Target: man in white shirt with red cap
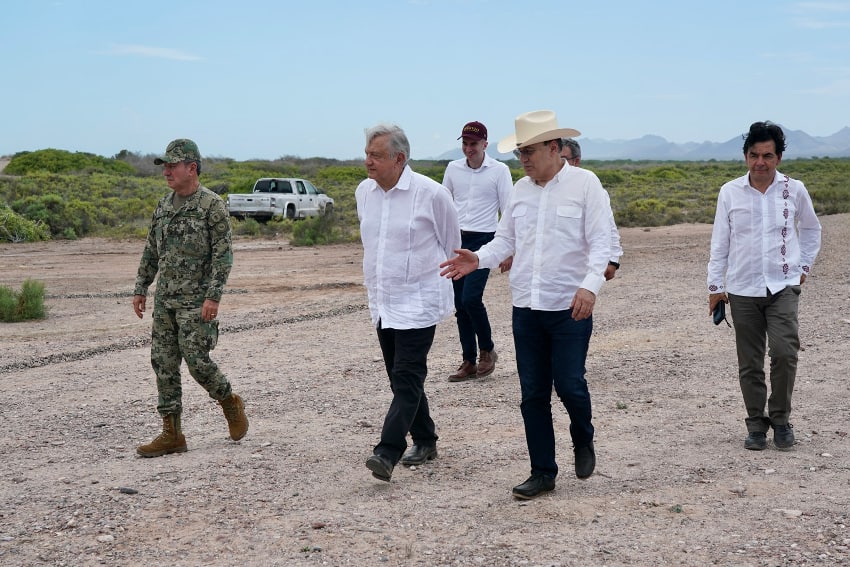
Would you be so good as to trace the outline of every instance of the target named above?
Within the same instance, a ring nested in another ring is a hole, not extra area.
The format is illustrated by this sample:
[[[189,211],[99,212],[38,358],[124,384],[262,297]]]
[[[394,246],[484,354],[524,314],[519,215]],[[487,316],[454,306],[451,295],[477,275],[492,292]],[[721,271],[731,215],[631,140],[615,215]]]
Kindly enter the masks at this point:
[[[579,136],[580,132],[569,128],[559,128],[554,111],[542,110],[522,114],[515,119],[515,133],[499,142],[498,149],[503,153],[512,150],[520,160],[527,175],[516,183],[510,203],[499,224],[494,240],[477,251],[459,250],[457,255],[442,264],[442,275],[455,279],[481,267],[495,267],[513,253],[513,263],[510,278],[513,308],[512,323],[516,357],[521,389],[521,407],[531,467],[531,477],[511,490],[515,498],[531,499],[554,489],[558,468],[555,458],[555,439],[551,405],[553,386],[571,419],[570,431],[574,448],[576,477],[583,479],[592,475],[596,463],[590,394],[585,377],[585,364],[592,328],[592,315],[597,295],[605,281],[604,273],[611,254],[610,209],[608,197],[596,175],[588,170],[570,166],[561,158],[562,138]]]
[[[372,322],[376,329],[393,397],[384,421],[380,441],[365,464],[375,478],[389,483],[394,467],[400,459],[404,465],[418,465],[437,457],[437,436],[424,387],[427,371],[427,356],[433,341],[437,324],[452,314],[454,309],[452,284],[441,277],[438,265],[449,257],[460,244],[460,230],[451,196],[445,187],[427,177],[412,171],[408,164],[411,147],[403,130],[396,125],[381,124],[366,130],[365,162],[368,178],[359,184],[355,193],[362,242],[364,279]],[[413,442],[412,447],[405,452],[409,432]]]
[[[485,125],[477,120],[464,125],[460,136],[464,158],[452,161],[447,166],[442,183],[452,194],[458,213],[458,218],[461,230],[461,248],[475,251],[493,239],[498,223],[500,213],[506,210],[513,185],[509,167],[486,154],[488,133]],[[459,382],[488,376],[493,373],[497,359],[489,320],[483,297],[490,270],[481,268],[462,278],[453,281],[455,297],[455,313],[462,352],[462,362],[457,371],[449,376],[448,381]]]

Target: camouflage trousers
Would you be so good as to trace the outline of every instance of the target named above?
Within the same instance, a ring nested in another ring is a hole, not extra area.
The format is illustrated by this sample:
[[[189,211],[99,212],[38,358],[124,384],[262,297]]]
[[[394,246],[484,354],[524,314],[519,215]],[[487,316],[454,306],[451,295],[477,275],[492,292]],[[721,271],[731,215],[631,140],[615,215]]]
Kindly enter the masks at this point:
[[[161,416],[182,413],[182,390],[180,368],[182,360],[186,361],[189,372],[214,400],[222,400],[231,395],[231,385],[219,368],[209,357],[209,353],[216,345],[218,337],[218,320],[204,322],[201,317],[201,308],[173,309],[155,304],[152,323],[151,363],[157,378],[158,402],[157,409]]]

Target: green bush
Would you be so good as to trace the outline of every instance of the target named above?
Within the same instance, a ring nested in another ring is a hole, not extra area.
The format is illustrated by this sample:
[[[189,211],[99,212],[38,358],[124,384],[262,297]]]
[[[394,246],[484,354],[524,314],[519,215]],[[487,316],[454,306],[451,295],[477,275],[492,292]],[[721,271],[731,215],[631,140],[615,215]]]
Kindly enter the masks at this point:
[[[16,242],[31,241],[45,241],[50,239],[50,233],[47,225],[40,221],[29,220],[23,216],[16,213],[6,205],[0,205],[0,241]]]
[[[106,158],[93,154],[81,152],[72,153],[67,151],[54,149],[47,149],[30,152],[20,152],[14,155],[3,172],[8,175],[24,175],[39,172],[64,173],[78,173],[107,172],[121,174],[131,174],[136,171],[131,165],[115,159]]]
[[[28,279],[23,282],[21,292],[16,292],[7,286],[0,286],[0,321],[7,322],[16,322],[46,318],[46,309],[44,305],[44,292],[45,286],[43,282]]]
[[[48,238],[99,236],[143,238],[146,234],[157,201],[169,193],[161,168],[153,165],[153,155],[141,155],[123,150],[111,158],[53,150],[18,153],[0,180],[0,241],[41,240]],[[581,165],[595,172],[608,192],[617,223],[621,226],[655,226],[683,222],[712,223],[719,188],[726,182],[747,173],[743,160],[694,162],[616,160],[612,161],[584,160]],[[357,240],[359,224],[356,212],[355,188],[367,175],[360,160],[342,161],[324,158],[299,158],[285,156],[276,160],[253,160],[238,162],[228,158],[204,158],[201,183],[223,196],[227,193],[250,192],[257,177],[301,177],[309,179],[335,200],[334,213],[329,219],[292,222],[279,219],[260,224],[234,220],[234,234],[255,237],[293,236],[298,243],[311,244]],[[806,183],[818,214],[850,213],[850,158],[815,158],[783,161],[779,170]],[[410,166],[416,171],[441,182],[447,161],[413,160]],[[507,162],[514,182],[525,175],[516,159]]]

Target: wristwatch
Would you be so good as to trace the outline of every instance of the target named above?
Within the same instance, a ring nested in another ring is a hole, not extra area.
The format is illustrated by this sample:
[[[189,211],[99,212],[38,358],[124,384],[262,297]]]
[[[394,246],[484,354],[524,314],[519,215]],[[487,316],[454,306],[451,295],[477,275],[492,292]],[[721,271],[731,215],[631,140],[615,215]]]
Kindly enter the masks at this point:
[[[610,261],[607,263],[612,266],[617,270],[620,268],[620,264],[618,262]]]

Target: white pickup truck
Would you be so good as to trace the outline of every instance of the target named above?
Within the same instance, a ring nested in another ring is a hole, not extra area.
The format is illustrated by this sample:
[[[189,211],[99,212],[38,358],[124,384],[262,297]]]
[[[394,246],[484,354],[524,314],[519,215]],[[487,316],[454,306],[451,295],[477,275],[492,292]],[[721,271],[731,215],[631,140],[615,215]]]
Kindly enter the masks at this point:
[[[307,180],[298,178],[260,178],[255,183],[251,194],[228,194],[226,204],[230,215],[239,218],[248,217],[263,221],[276,217],[283,217],[289,219],[298,219],[330,213],[333,209],[334,200],[319,190]]]

